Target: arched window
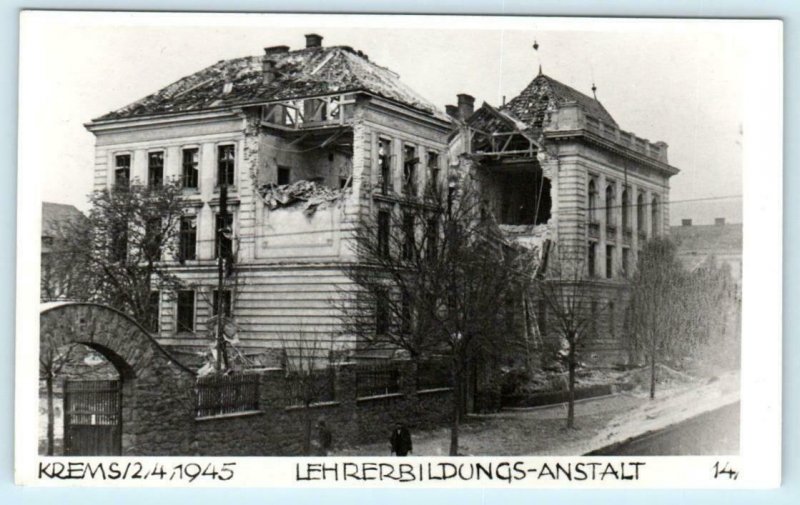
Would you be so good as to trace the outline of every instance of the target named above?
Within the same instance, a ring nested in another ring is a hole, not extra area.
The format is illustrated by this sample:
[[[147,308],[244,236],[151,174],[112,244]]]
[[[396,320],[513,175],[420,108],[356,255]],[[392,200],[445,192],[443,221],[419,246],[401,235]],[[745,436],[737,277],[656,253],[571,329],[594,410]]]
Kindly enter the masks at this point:
[[[652,235],[657,236],[660,231],[660,213],[659,200],[658,195],[654,195],[652,199],[651,208],[651,217]]]
[[[645,232],[645,207],[644,196],[641,192],[637,198],[637,231],[641,232]]]
[[[630,215],[629,208],[630,204],[629,197],[629,193],[626,188],[622,193],[622,203],[621,201],[622,209],[622,225],[625,230],[630,229]]]
[[[588,216],[589,222],[597,222],[597,216],[596,212],[598,202],[596,185],[595,184],[594,179],[590,179],[588,186]]]
[[[606,188],[605,197],[605,206],[606,226],[613,226],[615,223],[614,217],[615,207],[615,199],[614,188],[613,184],[609,184]]]

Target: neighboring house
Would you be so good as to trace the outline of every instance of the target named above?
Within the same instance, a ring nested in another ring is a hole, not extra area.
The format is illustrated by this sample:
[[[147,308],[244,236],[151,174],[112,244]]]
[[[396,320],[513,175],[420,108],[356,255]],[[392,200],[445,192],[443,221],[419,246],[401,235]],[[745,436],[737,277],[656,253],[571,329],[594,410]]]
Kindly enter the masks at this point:
[[[70,299],[74,281],[79,283],[77,279],[80,269],[58,263],[58,257],[64,244],[63,237],[75,224],[87,221],[87,217],[72,205],[42,202],[41,256],[40,299],[44,302]]]
[[[336,346],[353,347],[352,340],[340,334],[340,315],[331,303],[350,282],[341,267],[354,259],[346,240],[361,213],[374,211],[379,201],[385,206],[400,205],[402,193],[412,187],[403,183],[403,160],[410,156],[427,162],[425,169],[416,170],[415,192],[423,188],[429,176],[444,177],[450,119],[399,80],[395,73],[370,61],[366,55],[347,46],[324,47],[320,35],[308,34],[305,48],[291,51],[288,46],[266,47],[263,55],[221,61],[121,109],[92,120],[86,126],[96,137],[95,190],[136,179],[154,185],[170,178],[181,178],[185,190],[186,215],[180,229],[180,260],[172,268],[190,287],[176,294],[162,293],[159,305],[159,341],[174,348],[205,349],[210,342],[205,323],[214,313],[217,284],[215,230],[221,226],[231,227],[237,274],[222,295],[236,322],[237,348],[258,362],[270,362],[278,349],[297,339],[322,339]],[[228,186],[230,223],[220,223],[220,184]]]
[[[624,363],[628,358],[624,324],[627,302],[626,277],[631,274],[643,243],[649,238],[669,231],[669,179],[679,171],[668,164],[666,143],[649,141],[623,130],[600,102],[542,73],[540,67],[539,73],[522,92],[499,108],[485,103],[473,114],[471,97],[459,94],[459,106],[448,106],[449,112],[460,117],[459,127],[450,140],[450,163],[458,163],[461,172],[472,172],[481,182],[488,210],[513,241],[540,251],[544,269],[547,259],[570,258],[581,263],[587,292],[592,293],[593,335],[584,345],[585,359],[594,363]],[[543,342],[556,345],[555,325],[547,313],[547,304],[537,299],[534,310]]]
[[[711,261],[715,262],[717,266],[727,265],[733,280],[741,288],[742,270],[742,223],[730,224],[726,223],[724,218],[716,218],[714,224],[704,225],[693,224],[691,219],[683,219],[681,226],[671,226],[671,236],[677,244],[677,256],[689,271],[694,271]]]

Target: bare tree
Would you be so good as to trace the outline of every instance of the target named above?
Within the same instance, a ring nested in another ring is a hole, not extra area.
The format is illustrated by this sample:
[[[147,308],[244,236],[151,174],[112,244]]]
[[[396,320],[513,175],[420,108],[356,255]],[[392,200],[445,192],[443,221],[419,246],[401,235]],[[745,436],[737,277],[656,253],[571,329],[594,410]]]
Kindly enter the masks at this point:
[[[484,217],[480,195],[469,175],[459,181],[451,180],[447,188],[428,187],[421,197],[412,196],[395,203],[376,203],[376,211],[363,216],[354,234],[353,247],[359,261],[345,271],[358,288],[342,307],[346,328],[364,344],[373,348],[402,349],[415,361],[433,355],[447,355],[453,386],[450,455],[458,454],[459,432],[468,371],[482,353],[491,353],[513,344],[517,336],[506,331],[509,300],[520,300],[531,278],[533,259],[527,252],[506,245],[493,223]]]
[[[69,361],[76,344],[71,344],[61,348],[54,348],[48,345],[40,355],[40,361],[39,374],[40,380],[45,380],[47,408],[47,450],[46,455],[51,456],[54,454],[54,428],[55,424],[54,405],[54,381]]]
[[[119,185],[93,193],[90,197],[92,207],[87,220],[64,228],[63,245],[54,261],[59,262],[57,268],[66,269],[79,265],[87,270],[82,280],[83,288],[76,298],[104,303],[124,311],[148,328],[154,327],[156,317],[153,310],[153,291],[160,288],[172,293],[181,286],[180,280],[168,269],[168,262],[177,257],[177,236],[183,209],[180,198],[181,188],[178,181],[170,181],[155,187],[146,186],[134,181],[129,185]]]
[[[630,307],[632,334],[637,349],[646,359],[650,367],[650,399],[655,398],[657,371],[657,362],[666,362],[679,347],[685,345],[691,323],[690,314],[697,310],[688,295],[686,273],[677,258],[675,244],[667,238],[656,237],[646,242],[639,258],[638,267],[631,284],[631,298]]]
[[[547,306],[547,322],[553,324],[561,340],[561,347],[558,352],[560,360],[566,365],[568,372],[568,394],[567,427],[574,428],[575,408],[576,371],[580,365],[581,355],[586,339],[593,336],[596,331],[598,315],[607,309],[609,304],[594,294],[593,281],[589,273],[583,254],[571,254],[566,251],[560,254],[552,254],[546,271],[541,272],[540,277],[534,285],[535,296]]]

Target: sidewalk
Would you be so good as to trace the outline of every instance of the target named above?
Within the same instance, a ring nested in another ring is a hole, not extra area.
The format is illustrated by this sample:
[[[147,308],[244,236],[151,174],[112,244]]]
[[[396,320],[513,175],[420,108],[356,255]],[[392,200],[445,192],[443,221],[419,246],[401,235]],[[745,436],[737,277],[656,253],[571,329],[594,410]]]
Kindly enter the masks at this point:
[[[575,429],[566,430],[566,404],[481,415],[470,415],[466,424],[462,424],[459,445],[461,454],[479,456],[514,455],[581,455],[607,443],[696,415],[707,405],[714,405],[729,400],[732,394],[738,396],[738,376],[726,376],[710,384],[697,382],[657,391],[656,400],[650,401],[646,390],[641,390],[577,402],[575,406]],[[447,427],[429,431],[413,433],[414,456],[448,456],[450,431]],[[333,455],[389,456],[388,433],[387,441],[337,450]]]

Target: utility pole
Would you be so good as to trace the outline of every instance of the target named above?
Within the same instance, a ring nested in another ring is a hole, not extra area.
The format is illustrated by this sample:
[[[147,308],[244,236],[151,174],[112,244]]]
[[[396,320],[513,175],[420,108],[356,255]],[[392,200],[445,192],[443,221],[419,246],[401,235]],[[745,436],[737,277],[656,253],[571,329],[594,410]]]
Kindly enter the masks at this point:
[[[224,324],[224,320],[225,316],[224,311],[225,307],[224,298],[224,277],[226,257],[228,253],[223,246],[227,224],[227,184],[223,181],[220,187],[220,200],[219,223],[216,231],[218,278],[216,308],[217,321],[216,330],[216,357],[215,368],[218,372],[222,370],[223,362],[223,356],[225,355]]]

